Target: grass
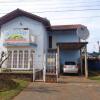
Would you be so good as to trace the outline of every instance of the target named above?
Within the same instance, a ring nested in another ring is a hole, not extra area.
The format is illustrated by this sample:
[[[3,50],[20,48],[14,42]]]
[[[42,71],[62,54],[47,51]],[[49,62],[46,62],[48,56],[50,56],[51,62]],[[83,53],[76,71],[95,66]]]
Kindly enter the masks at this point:
[[[89,79],[94,80],[96,80],[100,82],[100,76],[91,76],[93,77],[89,77]]]
[[[10,86],[8,88],[8,85],[6,90],[4,87],[3,91],[0,91],[0,100],[12,100],[14,96],[18,95],[28,84],[29,82],[24,80],[18,79],[13,79],[13,82],[17,83],[13,86],[11,85],[13,84],[9,84]]]
[[[2,71],[2,73],[24,73],[22,74],[27,73],[25,74],[29,73],[29,74],[33,73],[33,70],[14,70],[3,68]]]
[[[98,81],[99,83],[100,81],[100,70],[99,72],[95,71],[97,72],[93,71],[95,72],[91,71],[93,72],[89,72],[90,77],[89,78],[89,79]]]

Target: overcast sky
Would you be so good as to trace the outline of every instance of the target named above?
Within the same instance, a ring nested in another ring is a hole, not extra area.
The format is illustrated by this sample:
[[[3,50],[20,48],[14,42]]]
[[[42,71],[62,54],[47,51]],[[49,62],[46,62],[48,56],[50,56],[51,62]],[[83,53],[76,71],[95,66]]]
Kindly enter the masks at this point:
[[[22,9],[29,12],[36,14],[42,17],[45,17],[50,20],[51,24],[51,25],[55,25],[60,24],[58,25],[73,24],[82,24],[87,26],[90,32],[90,35],[88,41],[89,42],[88,47],[88,52],[98,51],[98,48],[97,41],[100,41],[100,23],[100,0],[86,0],[88,1],[82,0],[0,0],[0,17],[6,14],[7,13],[12,11],[18,8]]]

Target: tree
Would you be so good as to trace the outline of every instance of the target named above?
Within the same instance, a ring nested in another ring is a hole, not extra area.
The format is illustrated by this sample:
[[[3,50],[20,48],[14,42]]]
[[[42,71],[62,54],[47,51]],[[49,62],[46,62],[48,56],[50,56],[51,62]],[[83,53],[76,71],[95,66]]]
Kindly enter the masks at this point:
[[[9,54],[6,52],[2,51],[0,55],[0,69],[2,67],[3,63],[7,60],[10,55],[10,52]]]

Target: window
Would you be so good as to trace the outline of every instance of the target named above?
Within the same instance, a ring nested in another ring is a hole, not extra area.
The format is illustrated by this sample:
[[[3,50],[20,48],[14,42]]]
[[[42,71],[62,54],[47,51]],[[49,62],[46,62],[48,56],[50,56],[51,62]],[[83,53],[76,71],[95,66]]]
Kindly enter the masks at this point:
[[[14,51],[13,54],[13,68],[17,68],[17,51]]]
[[[24,68],[28,68],[28,51],[26,51],[28,50],[24,51]]]
[[[65,62],[65,65],[75,65],[77,63],[73,62]]]
[[[11,68],[12,56],[12,51],[8,51],[8,54],[10,54],[9,58],[8,56],[7,64],[7,68]]]
[[[33,61],[34,51],[31,51],[31,56],[30,67],[32,70],[33,66]]]
[[[22,68],[23,64],[23,51],[19,51],[19,66],[17,67]]]
[[[49,48],[52,48],[52,36],[49,36]]]

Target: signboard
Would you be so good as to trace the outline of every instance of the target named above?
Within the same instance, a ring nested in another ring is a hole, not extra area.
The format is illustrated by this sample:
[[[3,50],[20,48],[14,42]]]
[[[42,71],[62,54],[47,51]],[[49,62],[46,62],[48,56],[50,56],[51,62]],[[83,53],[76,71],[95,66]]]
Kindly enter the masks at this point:
[[[18,43],[29,43],[29,29],[23,28],[18,28],[16,29],[12,29],[14,30],[7,31],[3,33],[4,35],[4,43],[13,43],[11,44]]]

